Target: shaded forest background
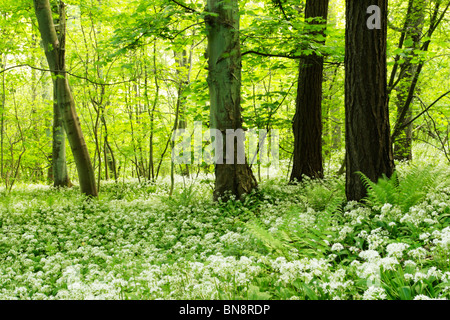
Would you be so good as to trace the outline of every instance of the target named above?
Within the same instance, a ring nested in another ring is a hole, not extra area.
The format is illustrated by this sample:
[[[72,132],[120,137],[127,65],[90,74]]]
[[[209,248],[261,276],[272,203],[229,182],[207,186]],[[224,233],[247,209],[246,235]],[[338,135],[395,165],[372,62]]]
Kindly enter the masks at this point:
[[[143,181],[151,181],[175,174],[186,176],[214,173],[214,166],[208,164],[174,165],[171,159],[173,131],[182,128],[193,130],[193,121],[202,121],[205,131],[210,127],[210,98],[208,86],[208,21],[215,17],[211,5],[199,1],[93,1],[50,1],[56,35],[63,45],[64,69],[58,77],[67,79],[73,97],[92,166],[88,179],[95,180],[96,188],[101,192],[102,181],[133,177]],[[243,129],[258,128],[279,131],[280,172],[275,173],[259,161],[251,167],[256,180],[281,174],[288,179],[301,179],[302,174],[316,177],[345,173],[346,116],[345,85],[345,3],[340,0],[322,1],[325,10],[313,12],[314,2],[287,1],[239,1],[239,40],[242,65],[240,84],[240,102]],[[75,158],[64,136],[61,116],[57,116],[58,100],[56,85],[58,79],[45,56],[37,15],[31,1],[6,1],[0,3],[0,80],[1,144],[0,175],[3,186],[9,191],[16,182],[41,182],[69,185],[79,180]],[[449,159],[449,68],[448,1],[436,0],[396,1],[389,1],[389,13],[385,12],[387,66],[386,87],[393,152],[396,160],[413,160],[412,144],[423,141],[440,150]],[[303,67],[319,59],[322,66],[320,89],[315,98],[316,113],[293,117],[302,105],[311,106],[312,101],[298,102],[312,91],[303,85],[314,82]],[[298,138],[309,143],[296,149],[295,131],[292,126],[296,119],[303,119],[300,128],[314,132],[308,125],[320,123],[321,127],[314,137]],[[67,174],[63,181],[55,182],[54,172],[56,166]],[[312,148],[316,158],[299,159],[295,154],[305,155],[306,148]],[[320,163],[319,168],[295,169],[299,163]],[[366,14],[357,23],[358,28],[366,28],[365,21],[371,16]],[[359,141],[364,131],[351,133],[354,141]],[[57,164],[55,151],[67,156]],[[365,79],[377,83],[384,79],[374,77]]]

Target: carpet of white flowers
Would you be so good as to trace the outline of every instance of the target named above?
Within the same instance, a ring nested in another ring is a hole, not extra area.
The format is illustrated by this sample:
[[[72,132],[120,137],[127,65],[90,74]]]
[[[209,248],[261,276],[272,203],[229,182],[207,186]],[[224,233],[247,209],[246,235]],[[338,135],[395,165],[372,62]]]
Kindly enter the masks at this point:
[[[250,196],[243,202],[212,203],[211,198],[211,181],[178,182],[173,198],[167,195],[169,186],[166,182],[140,183],[134,180],[103,183],[99,199],[87,201],[76,188],[69,190],[57,190],[41,185],[20,185],[10,193],[2,192],[0,203],[0,299],[347,299],[448,299],[450,295],[450,180],[443,178],[438,187],[428,192],[405,213],[395,204],[372,205],[350,202],[333,206],[333,200],[344,196],[343,177],[316,182],[309,181],[299,185],[289,185],[280,178],[261,182],[259,194]],[[445,176],[450,175],[446,164],[437,168]],[[406,165],[400,167],[406,175],[409,169]]]

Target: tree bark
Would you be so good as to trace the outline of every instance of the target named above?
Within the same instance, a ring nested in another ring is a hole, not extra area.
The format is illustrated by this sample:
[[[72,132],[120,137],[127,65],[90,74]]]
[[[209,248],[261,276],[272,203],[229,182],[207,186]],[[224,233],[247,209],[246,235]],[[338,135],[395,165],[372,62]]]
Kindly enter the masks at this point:
[[[70,89],[65,68],[65,47],[60,45],[65,42],[59,40],[53,23],[51,7],[48,0],[33,0],[36,15],[47,60],[56,84],[56,92],[58,104],[63,118],[64,126],[71,148],[77,168],[81,192],[89,196],[97,196],[94,173],[87,147],[81,128],[80,122],[75,109],[75,102]],[[65,13],[60,16],[60,23],[65,24]],[[64,12],[64,3],[61,2],[61,11]]]
[[[63,119],[60,111],[61,109],[58,103],[57,94],[57,85],[56,81],[53,81],[54,91],[53,116],[53,122],[52,131],[53,135],[52,142],[52,161],[53,183],[54,187],[67,187],[71,184],[68,176],[66,159],[66,155],[65,138],[66,138]]]
[[[226,200],[230,196],[234,196],[239,199],[257,187],[257,182],[246,160],[242,164],[238,163],[237,151],[238,143],[234,139],[234,153],[227,159],[226,129],[231,129],[235,130],[242,129],[242,123],[240,99],[241,75],[241,58],[239,32],[239,6],[237,0],[207,0],[207,11],[218,15],[216,16],[208,15],[205,19],[208,30],[208,81],[210,96],[210,128],[219,130],[222,134],[223,139],[223,152],[220,160],[215,165],[215,182],[214,199],[222,198]]]
[[[394,169],[393,154],[391,141],[387,95],[386,54],[387,28],[387,14],[388,0],[346,0],[346,44],[345,67],[345,110],[346,140],[346,195],[348,200],[360,200],[367,195],[367,191],[363,184],[361,179],[357,172],[361,172],[375,182],[384,174],[390,178]],[[369,6],[376,5],[380,8],[381,29],[369,29],[366,23],[370,15],[366,13]]]
[[[300,59],[296,105],[296,111],[293,122],[294,143],[293,164],[290,181],[302,181],[302,176],[305,175],[312,178],[323,178],[322,137],[322,96],[323,68],[324,58],[314,53]],[[309,0],[306,2],[305,19],[314,18],[321,18],[326,21],[328,14],[328,0]],[[311,32],[312,35],[317,34],[324,34],[322,30],[321,32]],[[310,24],[320,24],[324,22],[314,21]]]
[[[53,114],[52,137],[52,163],[53,183],[54,187],[69,187],[71,184],[68,175],[66,157],[66,148],[65,143],[66,137],[63,118],[61,112],[61,107],[58,100],[58,82],[53,79]],[[60,47],[65,47],[65,28],[64,17],[60,18],[63,12],[60,12],[60,8],[57,6],[52,10],[57,12],[58,18],[54,19],[55,29],[60,42]]]

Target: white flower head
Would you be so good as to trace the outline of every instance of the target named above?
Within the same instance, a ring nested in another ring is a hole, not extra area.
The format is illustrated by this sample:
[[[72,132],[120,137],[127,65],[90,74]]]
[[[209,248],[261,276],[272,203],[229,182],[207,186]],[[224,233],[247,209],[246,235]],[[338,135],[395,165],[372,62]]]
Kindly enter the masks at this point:
[[[342,244],[338,243],[334,243],[331,248],[332,251],[336,251],[338,252],[344,250],[344,246]]]
[[[379,253],[375,250],[364,250],[366,251],[361,251],[358,256],[367,261],[371,261],[378,260],[380,257]]]
[[[364,299],[362,300],[383,300],[387,298],[387,296],[385,291],[383,288],[374,286],[371,286],[365,291],[362,298]]]
[[[388,254],[388,256],[396,257],[397,258],[401,258],[403,254],[403,251],[409,247],[409,245],[408,244],[400,243],[390,243],[386,248],[386,250]]]
[[[389,212],[392,207],[392,205],[388,203],[385,203],[381,209],[381,213],[384,215],[386,215],[388,212],[389,214]]]

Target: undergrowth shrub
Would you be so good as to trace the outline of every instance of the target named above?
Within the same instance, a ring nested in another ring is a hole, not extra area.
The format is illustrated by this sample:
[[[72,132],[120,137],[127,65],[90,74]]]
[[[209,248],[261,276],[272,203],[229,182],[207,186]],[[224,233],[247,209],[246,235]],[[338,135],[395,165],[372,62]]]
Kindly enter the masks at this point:
[[[441,170],[438,170],[430,165],[427,166],[422,168],[412,166],[406,175],[400,176],[396,170],[390,178],[384,176],[375,183],[362,173],[360,171],[361,178],[368,191],[368,195],[366,199],[367,203],[372,206],[376,206],[380,207],[387,203],[398,206],[403,212],[407,212],[413,206],[423,200],[429,191],[440,187],[444,183],[448,183]]]

